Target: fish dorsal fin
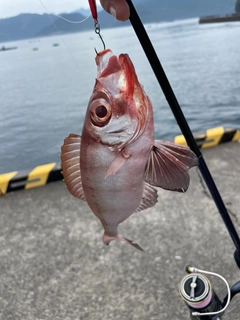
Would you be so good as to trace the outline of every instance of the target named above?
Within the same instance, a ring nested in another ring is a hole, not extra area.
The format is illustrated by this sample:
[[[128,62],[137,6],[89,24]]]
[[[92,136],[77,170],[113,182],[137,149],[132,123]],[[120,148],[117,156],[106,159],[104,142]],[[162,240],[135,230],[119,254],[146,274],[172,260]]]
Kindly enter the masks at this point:
[[[160,187],[167,190],[177,191],[181,192],[185,192],[188,188],[190,180],[188,172],[188,169],[194,166],[198,166],[198,160],[196,156],[188,147],[184,147],[167,141],[157,140],[154,144],[148,160],[145,172],[145,181],[154,186]]]
[[[146,182],[145,181],[144,189],[141,201],[139,206],[136,210],[135,212],[138,212],[144,210],[153,206],[158,202],[157,198],[158,198],[157,190],[149,184]]]
[[[61,148],[62,151],[61,158],[62,173],[67,187],[69,191],[73,196],[82,200],[86,200],[83,190],[82,185],[80,166],[80,152],[81,140],[81,136],[73,134],[71,134],[66,138],[64,140],[64,144]]]

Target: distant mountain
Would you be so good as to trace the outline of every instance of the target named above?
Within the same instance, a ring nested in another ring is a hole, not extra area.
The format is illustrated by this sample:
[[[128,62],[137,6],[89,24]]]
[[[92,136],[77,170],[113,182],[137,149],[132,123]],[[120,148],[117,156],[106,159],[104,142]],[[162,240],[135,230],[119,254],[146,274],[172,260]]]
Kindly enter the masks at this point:
[[[44,26],[50,26],[54,23],[51,22],[57,19],[54,15],[42,14],[44,15],[32,14],[21,14],[15,17],[4,19],[0,19],[0,42],[30,38],[36,37],[36,36]]]
[[[90,12],[90,8],[88,9],[82,8],[73,12],[75,13],[79,13],[86,17],[89,16]],[[97,6],[97,11],[99,12],[103,10],[101,6]]]
[[[236,0],[153,0],[134,0],[133,3],[134,3],[141,18],[144,23],[151,22],[169,21],[179,19],[183,19],[211,15],[216,15],[221,14],[234,13]],[[41,15],[35,14],[22,14],[15,17],[4,19],[0,19],[0,42],[3,42],[28,38],[39,37],[57,34],[58,32],[52,22],[53,20],[60,33],[68,33],[84,31],[93,28],[93,22],[91,17],[82,23],[80,24],[72,24],[52,15],[45,14]],[[130,22],[123,23],[116,21],[113,17],[102,10],[98,15],[101,28],[110,28],[120,26],[124,26]],[[89,11],[84,9],[80,9],[70,14],[60,14],[65,18],[71,21],[80,21],[84,19]]]

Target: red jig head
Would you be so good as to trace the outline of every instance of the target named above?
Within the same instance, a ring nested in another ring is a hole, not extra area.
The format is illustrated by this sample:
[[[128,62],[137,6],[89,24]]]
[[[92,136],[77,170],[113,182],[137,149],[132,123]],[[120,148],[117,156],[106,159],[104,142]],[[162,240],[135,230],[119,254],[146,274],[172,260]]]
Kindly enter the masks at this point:
[[[94,0],[88,0],[89,4],[93,19],[96,25],[97,23],[98,25],[97,14],[96,1]]]

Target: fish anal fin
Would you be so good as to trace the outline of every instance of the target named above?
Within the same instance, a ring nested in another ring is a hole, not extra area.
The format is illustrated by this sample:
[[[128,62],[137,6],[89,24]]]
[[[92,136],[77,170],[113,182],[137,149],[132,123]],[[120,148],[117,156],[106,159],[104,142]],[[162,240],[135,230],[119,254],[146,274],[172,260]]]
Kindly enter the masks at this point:
[[[144,210],[153,206],[158,202],[158,194],[156,189],[146,182],[145,181],[144,189],[141,201],[138,207],[135,211],[136,212],[138,212]]]
[[[81,136],[75,134],[71,134],[66,138],[64,140],[64,145],[60,147],[62,152],[61,155],[61,162],[62,172],[67,188],[71,194],[75,197],[80,199],[86,201],[86,200],[82,186],[80,166],[80,154],[81,140]]]
[[[198,160],[196,156],[188,147],[184,147],[167,141],[157,140],[155,142],[151,152],[146,166],[144,180],[154,186],[173,191],[184,192],[188,189],[190,179],[188,171],[191,167],[198,165]]]

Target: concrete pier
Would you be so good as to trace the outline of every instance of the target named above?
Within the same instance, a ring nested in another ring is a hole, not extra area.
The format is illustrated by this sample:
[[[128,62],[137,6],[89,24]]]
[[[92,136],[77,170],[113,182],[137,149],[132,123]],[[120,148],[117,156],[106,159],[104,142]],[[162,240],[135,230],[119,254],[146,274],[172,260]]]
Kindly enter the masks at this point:
[[[199,22],[201,24],[210,23],[233,22],[239,22],[240,20],[240,13],[236,13],[234,14],[219,15],[213,16],[200,17]]]
[[[134,215],[121,225],[119,229],[121,235],[133,240],[143,247],[143,253],[121,242],[113,242],[108,246],[104,246],[101,239],[103,231],[99,222],[91,212],[86,203],[72,197],[68,192],[63,182],[55,182],[39,188],[14,192],[0,197],[0,320],[75,320],[79,319],[94,320],[189,320],[189,311],[178,295],[178,284],[185,274],[184,267],[188,264],[223,275],[231,285],[240,280],[240,273],[233,258],[234,247],[215,205],[208,192],[197,169],[191,169],[191,183],[189,189],[184,195],[159,189],[159,203],[154,207]],[[214,148],[203,150],[204,156],[239,234],[240,232],[240,142],[224,143]],[[224,319],[239,319],[240,294],[234,298],[225,314]],[[212,282],[219,297],[224,298],[227,292],[223,283],[213,278]]]

